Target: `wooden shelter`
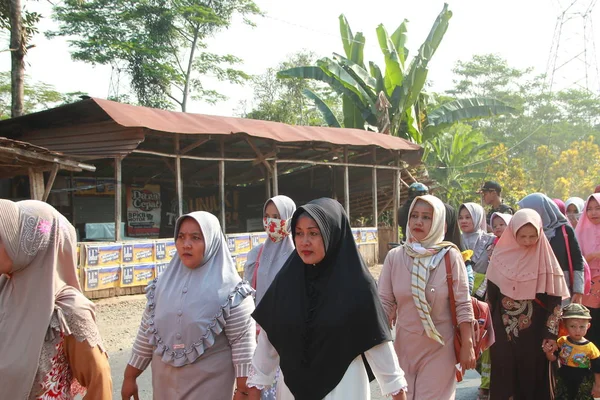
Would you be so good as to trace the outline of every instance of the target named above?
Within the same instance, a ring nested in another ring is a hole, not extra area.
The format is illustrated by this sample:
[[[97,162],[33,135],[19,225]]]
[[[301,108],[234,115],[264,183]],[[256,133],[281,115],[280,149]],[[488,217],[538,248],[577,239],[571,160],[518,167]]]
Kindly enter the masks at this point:
[[[68,158],[62,154],[45,148],[20,141],[0,137],[0,178],[5,178],[20,175],[28,175],[30,183],[31,192],[30,195],[32,199],[46,201],[51,190],[58,172],[62,170],[77,172],[85,171],[94,172],[96,167]],[[49,172],[49,177],[46,184],[44,178],[44,172]]]
[[[215,209],[224,230],[228,230],[226,189],[233,187],[243,189],[242,197],[258,196],[263,200],[275,194],[290,194],[301,203],[317,196],[328,196],[340,199],[351,219],[370,218],[374,222],[383,211],[392,209],[393,226],[397,226],[397,212],[401,196],[401,189],[416,180],[406,168],[420,164],[423,148],[400,138],[354,129],[296,126],[274,122],[176,112],[135,106],[94,98],[89,98],[72,104],[0,122],[0,135],[31,142],[81,161],[93,160],[100,171],[112,171],[115,184],[115,240],[121,240],[119,225],[122,220],[122,184],[155,182],[172,188],[177,203],[176,214],[181,215],[185,209],[197,209],[205,203],[193,201],[196,191],[216,189],[218,203]]]

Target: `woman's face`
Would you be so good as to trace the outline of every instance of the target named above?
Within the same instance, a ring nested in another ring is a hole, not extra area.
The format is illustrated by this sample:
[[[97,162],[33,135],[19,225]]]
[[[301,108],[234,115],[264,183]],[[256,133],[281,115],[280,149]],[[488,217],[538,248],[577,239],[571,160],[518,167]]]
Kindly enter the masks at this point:
[[[0,275],[5,274],[10,274],[13,268],[13,262],[11,258],[9,257],[4,244],[1,238],[0,239]]]
[[[577,208],[574,204],[570,204],[567,208],[566,210],[567,212],[567,216],[570,222],[574,229],[576,227],[578,222],[577,215],[579,212]]]
[[[194,269],[201,265],[204,257],[205,247],[205,243],[203,234],[197,221],[192,218],[185,218],[181,223],[179,232],[176,241],[176,248],[179,256],[183,264],[190,269]]]
[[[428,203],[419,199],[413,208],[409,217],[409,222],[408,224],[410,232],[414,239],[420,242],[426,238],[430,232],[432,225],[434,211],[432,206]]]
[[[474,232],[474,225],[472,217],[470,213],[467,209],[466,207],[462,207],[459,212],[459,215],[458,220],[460,228],[463,233],[470,233]]]
[[[493,220],[492,227],[494,235],[499,238],[501,237],[507,226],[505,222],[502,218],[496,216]]]
[[[306,214],[303,214],[297,219],[295,229],[295,234],[294,238],[296,249],[302,260],[306,264],[316,264],[322,261],[325,257],[325,247],[323,237],[316,221]]]
[[[264,218],[282,219],[279,213],[279,211],[275,205],[272,201],[270,201],[265,208]]]
[[[600,224],[600,205],[595,198],[591,197],[588,203],[586,210],[586,214],[589,220],[595,225]]]
[[[523,247],[529,247],[536,244],[538,240],[538,232],[536,228],[532,224],[528,223],[519,229],[516,234],[516,240],[519,245]]]

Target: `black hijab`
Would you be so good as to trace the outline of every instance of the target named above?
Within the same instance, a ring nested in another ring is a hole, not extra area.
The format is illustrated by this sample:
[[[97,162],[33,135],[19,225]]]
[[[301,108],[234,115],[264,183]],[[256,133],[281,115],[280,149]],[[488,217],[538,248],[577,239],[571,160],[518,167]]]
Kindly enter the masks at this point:
[[[456,245],[459,249],[464,250],[462,243],[462,237],[459,225],[458,224],[458,214],[455,208],[448,204],[444,203],[446,210],[446,231],[445,235],[444,240],[452,243]]]
[[[378,296],[376,284],[359,253],[353,237],[348,219],[341,205],[333,199],[320,198],[298,208],[292,219],[292,233],[294,237],[297,220],[302,214],[306,214],[316,221],[324,241],[326,254],[323,260],[315,265],[305,265],[297,252],[293,252],[269,288],[253,314],[254,318],[265,332],[280,356],[280,363],[285,382],[296,400],[309,400],[322,399],[338,385],[351,362],[358,356],[375,346],[391,339],[386,317]]]

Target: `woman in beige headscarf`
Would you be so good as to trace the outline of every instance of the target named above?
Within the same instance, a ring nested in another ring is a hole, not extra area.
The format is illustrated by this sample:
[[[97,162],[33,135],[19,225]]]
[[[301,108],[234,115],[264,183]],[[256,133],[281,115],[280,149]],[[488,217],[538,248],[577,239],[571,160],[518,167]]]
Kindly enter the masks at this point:
[[[86,400],[107,400],[112,398],[112,388],[109,365],[95,321],[94,306],[81,292],[76,272],[76,235],[73,226],[51,206],[42,202],[29,200],[16,203],[0,199],[0,352],[0,396],[4,399],[72,399],[79,393]]]
[[[473,350],[471,325],[474,317],[469,291],[467,274],[461,253],[453,243],[444,242],[446,219],[446,208],[441,200],[431,195],[415,197],[410,209],[406,244],[390,251],[385,259],[378,286],[379,295],[391,325],[396,321],[396,337],[394,345],[401,367],[405,372],[408,385],[408,400],[435,399],[451,400],[455,398],[456,380],[455,367],[457,361],[454,349],[454,330],[446,273],[445,255],[448,254],[452,275],[457,320],[463,341],[459,362],[464,370],[475,368],[475,355]]]

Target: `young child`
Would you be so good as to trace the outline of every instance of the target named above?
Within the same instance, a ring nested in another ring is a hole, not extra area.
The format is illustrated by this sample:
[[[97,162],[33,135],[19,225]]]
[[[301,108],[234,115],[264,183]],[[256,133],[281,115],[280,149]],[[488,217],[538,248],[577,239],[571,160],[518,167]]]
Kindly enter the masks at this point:
[[[548,360],[553,361],[557,359],[557,354],[560,361],[560,366],[559,373],[567,389],[568,397],[569,400],[575,400],[578,394],[579,388],[585,377],[589,375],[590,369],[594,373],[595,381],[592,390],[592,396],[596,398],[600,397],[600,352],[596,346],[585,338],[586,333],[590,326],[591,317],[588,309],[584,306],[580,304],[572,303],[563,308],[562,320],[568,332],[568,336],[561,336],[557,341],[558,349],[555,354],[552,349],[548,347],[544,349]]]

